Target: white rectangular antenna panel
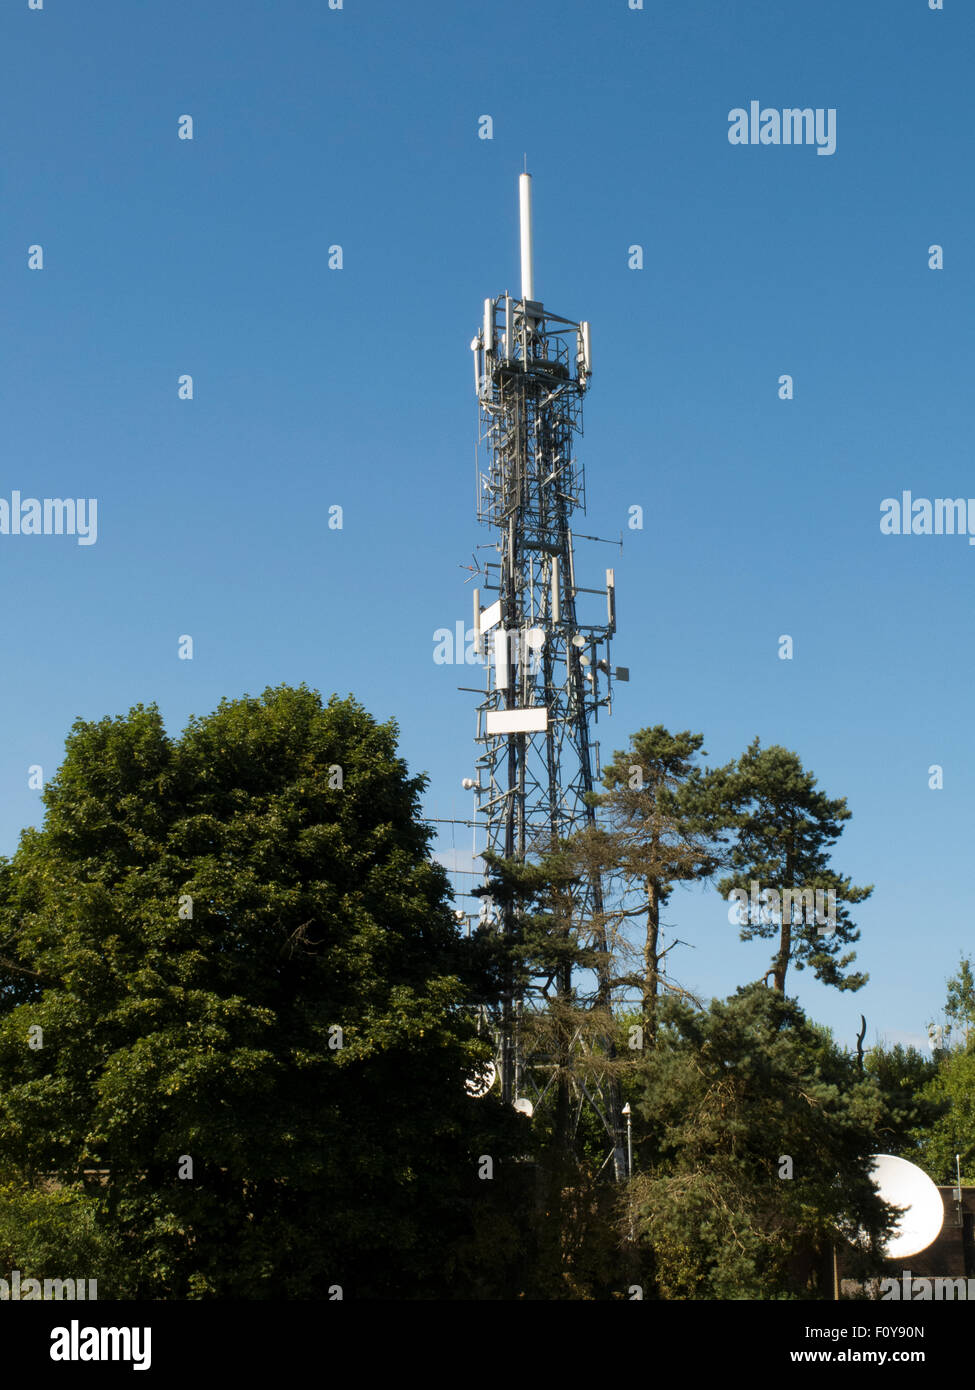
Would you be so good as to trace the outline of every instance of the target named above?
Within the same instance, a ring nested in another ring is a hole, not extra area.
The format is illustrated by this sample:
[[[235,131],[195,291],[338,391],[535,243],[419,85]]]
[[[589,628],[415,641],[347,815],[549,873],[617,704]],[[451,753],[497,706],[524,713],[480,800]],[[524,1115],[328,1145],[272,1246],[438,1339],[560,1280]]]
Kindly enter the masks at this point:
[[[547,720],[548,712],[546,707],[540,707],[494,711],[488,711],[486,718],[486,731],[487,735],[537,732],[547,731],[548,724]]]
[[[500,690],[507,689],[509,684],[509,662],[508,635],[504,630],[495,633],[494,639],[495,671],[495,688]]]
[[[498,600],[487,607],[483,610],[480,616],[480,631],[485,633],[489,631],[501,621],[501,602]]]

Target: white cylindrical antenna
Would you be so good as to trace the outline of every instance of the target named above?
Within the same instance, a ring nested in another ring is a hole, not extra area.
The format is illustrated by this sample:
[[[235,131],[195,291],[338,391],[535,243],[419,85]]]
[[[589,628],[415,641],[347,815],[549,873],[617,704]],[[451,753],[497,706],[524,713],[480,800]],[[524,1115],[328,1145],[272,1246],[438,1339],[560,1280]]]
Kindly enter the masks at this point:
[[[513,356],[514,350],[514,339],[510,296],[506,291],[505,298],[505,321],[504,344],[504,356],[506,360],[510,360]]]
[[[483,337],[483,346],[486,353],[494,351],[494,324],[493,301],[488,298],[484,302]]]
[[[616,622],[615,595],[615,576],[614,569],[608,568],[606,572],[607,606],[607,611],[608,625],[610,632],[615,632]]]
[[[553,625],[559,624],[560,620],[559,568],[559,556],[553,556],[551,574],[551,618]]]
[[[523,300],[534,300],[532,229],[532,210],[531,175],[524,173],[519,176],[521,271],[521,291]]]
[[[591,346],[590,325],[587,321],[580,324],[582,336],[583,358],[584,369],[587,376],[591,374],[592,370],[591,359]]]

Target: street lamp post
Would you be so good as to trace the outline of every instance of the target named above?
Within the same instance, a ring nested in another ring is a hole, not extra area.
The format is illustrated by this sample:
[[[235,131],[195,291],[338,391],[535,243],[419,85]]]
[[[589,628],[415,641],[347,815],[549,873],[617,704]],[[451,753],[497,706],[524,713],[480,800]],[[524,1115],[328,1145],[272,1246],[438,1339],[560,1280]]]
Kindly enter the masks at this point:
[[[632,1123],[631,1119],[632,1113],[628,1100],[621,1111],[626,1120],[627,1132],[628,1177],[632,1179],[633,1168],[632,1159]],[[631,1241],[635,1239],[635,1231],[632,1207],[633,1196],[632,1190],[627,1193],[630,1212],[629,1223]]]
[[[628,1176],[632,1177],[633,1170],[632,1157],[632,1125],[631,1121],[632,1111],[628,1101],[623,1108],[622,1115],[626,1118],[627,1130],[628,1170]]]

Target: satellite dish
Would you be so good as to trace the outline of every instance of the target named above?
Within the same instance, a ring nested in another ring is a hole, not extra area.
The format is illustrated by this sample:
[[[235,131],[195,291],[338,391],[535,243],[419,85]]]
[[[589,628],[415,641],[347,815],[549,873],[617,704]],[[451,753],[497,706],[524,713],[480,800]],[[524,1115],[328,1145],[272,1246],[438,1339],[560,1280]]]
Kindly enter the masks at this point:
[[[886,1244],[885,1253],[888,1258],[899,1259],[914,1255],[927,1248],[940,1233],[944,1218],[944,1204],[938,1188],[919,1167],[900,1157],[882,1154],[875,1158],[871,1172],[872,1179],[882,1200],[896,1207],[905,1208]]]
[[[530,1118],[533,1114],[533,1104],[526,1098],[520,1098],[515,1100],[513,1109],[518,1112],[524,1114]]]
[[[467,1079],[465,1083],[465,1088],[469,1096],[473,1098],[481,1098],[488,1094],[494,1084],[497,1074],[494,1061],[488,1060],[475,1070]]]

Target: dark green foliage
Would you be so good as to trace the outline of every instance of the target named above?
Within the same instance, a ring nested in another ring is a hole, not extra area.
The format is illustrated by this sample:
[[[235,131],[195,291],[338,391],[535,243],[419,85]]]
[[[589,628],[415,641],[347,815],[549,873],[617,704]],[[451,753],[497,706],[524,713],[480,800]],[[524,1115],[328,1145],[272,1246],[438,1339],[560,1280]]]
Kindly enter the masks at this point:
[[[947,1109],[945,1102],[936,1102],[925,1097],[926,1089],[937,1074],[937,1064],[915,1048],[896,1044],[889,1048],[879,1046],[870,1050],[865,1059],[864,1070],[869,1075],[875,1077],[884,1095],[888,1110],[887,1118],[878,1129],[876,1138],[878,1150],[905,1157],[913,1162],[921,1162],[918,1134],[926,1131]]]
[[[833,891],[836,896],[836,922],[822,935],[815,921],[790,920],[784,914],[779,921],[749,920],[742,928],[741,939],[778,937],[778,947],[769,974],[781,994],[790,962],[798,971],[810,966],[819,980],[845,990],[858,990],[867,980],[866,974],[843,971],[855,960],[855,952],[839,953],[860,938],[847,907],[867,899],[873,887],[858,887],[829,866],[830,851],[851,816],[844,799],[830,799],[816,788],[816,778],[804,769],[797,755],[778,745],[763,749],[756,738],[731,771],[718,773],[706,791],[718,824],[735,828],[728,862],[733,871],[717,885],[724,896],[736,889],[749,895],[751,882],[761,883],[763,889]]]
[[[512,973],[512,987],[515,997],[549,998],[574,969],[598,971],[605,968],[606,952],[590,933],[580,935],[578,906],[584,892],[582,867],[564,849],[552,851],[536,862],[505,860],[485,849],[483,856],[489,875],[485,885],[474,890],[474,895],[490,897],[499,930],[481,931],[478,939],[493,941],[496,961],[507,961]]]
[[[642,1122],[638,1148],[640,1173],[633,1182],[633,1210],[640,1244],[652,1254],[660,1296],[668,1298],[760,1298],[828,1296],[824,1270],[833,1239],[857,1244],[859,1227],[876,1238],[884,1231],[888,1213],[876,1197],[868,1176],[876,1127],[884,1115],[884,1100],[874,1080],[859,1076],[855,1060],[834,1046],[825,1032],[809,1023],[796,1002],[756,983],[700,1012],[672,999],[664,1001],[657,1047],[647,1055],[640,1097],[634,1107]]]
[[[754,743],[736,764],[710,771],[697,766],[702,736],[644,728],[607,768],[600,826],[523,864],[488,858],[497,925],[461,938],[418,806],[423,784],[397,755],[395,725],[379,725],[355,702],[284,687],[222,705],[171,740],[154,706],[73,728],[61,770],[45,791],[46,819],[0,867],[0,1259],[27,1277],[97,1277],[100,1298],[323,1298],[338,1284],[347,1298],[624,1298],[631,1283],[660,1298],[782,1298],[829,1295],[828,1253],[839,1241],[847,1274],[888,1219],[866,1176],[876,1148],[913,1153],[940,1179],[956,1148],[975,1163],[972,1115],[975,990],[968,961],[949,984],[948,1017],[963,1039],[940,1049],[934,1064],[903,1048],[870,1053],[864,1072],[783,993],[790,962],[844,989],[863,983],[840,948],[858,939],[846,907],[870,894],[831,871],[827,858],[850,812],[818,791],[794,753]],[[732,873],[719,887],[835,888],[840,906],[838,931],[825,939],[805,924],[780,924],[772,991],[756,984],[705,1010],[668,998],[659,914],[677,884],[707,879],[722,865]],[[548,1088],[531,1125],[492,1095],[473,1101],[463,1081],[494,1048],[475,1006],[516,1016],[518,999],[529,1001],[519,1025],[527,1071]],[[612,1116],[622,1098],[632,1103],[636,1178],[617,1188],[604,1162],[614,1139],[582,1097],[586,1087]],[[628,925],[646,916],[636,969],[625,958]],[[639,990],[639,1009],[628,1019],[612,1007]],[[628,1023],[644,1027],[645,1044],[631,1048]],[[594,873],[613,891],[591,895]]]
[[[0,1276],[9,1281],[11,1271],[18,1270],[22,1277],[97,1280],[101,1298],[129,1277],[123,1239],[100,1219],[100,1204],[97,1196],[49,1183],[20,1181],[8,1181],[0,1185]]]
[[[604,772],[603,785],[609,790],[590,799],[600,812],[599,824],[577,838],[578,849],[592,869],[601,875],[614,906],[608,916],[608,935],[618,959],[614,979],[620,986],[641,991],[643,1021],[651,1044],[656,1032],[657,996],[675,987],[667,977],[665,956],[671,948],[662,946],[662,913],[677,885],[709,879],[719,865],[723,849],[720,818],[708,801],[708,790],[715,774],[705,773],[697,764],[704,736],[686,730],[674,735],[660,724],[631,735],[629,750],[617,750]],[[628,928],[645,918],[638,968],[626,970],[622,962],[637,955],[637,947],[631,946]]]
[[[464,1077],[488,1049],[474,1031],[469,1003],[493,987],[452,920],[445,872],[428,858],[429,832],[417,818],[423,782],[397,757],[395,725],[378,725],[356,702],[280,686],[255,699],[227,700],[172,741],[154,707],[135,707],[127,717],[74,725],[60,773],[47,787],[44,829],[27,833],[0,877],[0,1173],[15,1181],[56,1181],[65,1192],[88,1192],[99,1227],[125,1248],[103,1297],[322,1297],[336,1283],[350,1296],[421,1297],[456,1294],[455,1271],[471,1264],[515,1156],[526,1149],[526,1125],[491,1097],[475,1102],[464,1093]],[[518,1242],[513,1241],[478,1279],[488,1297],[517,1283]],[[495,1184],[476,1178],[478,1155],[494,1156]],[[179,1177],[183,1155],[193,1161],[192,1180]],[[27,1046],[35,1026],[43,1028],[43,1047]]]

